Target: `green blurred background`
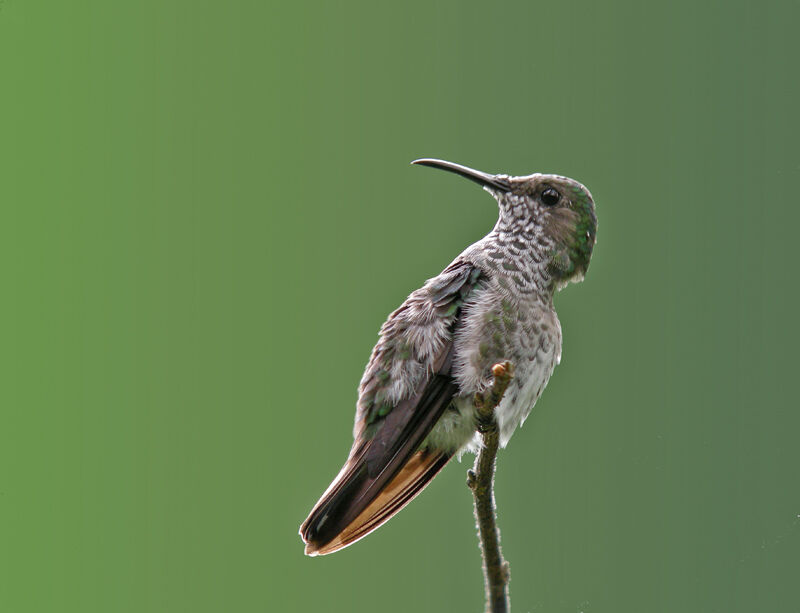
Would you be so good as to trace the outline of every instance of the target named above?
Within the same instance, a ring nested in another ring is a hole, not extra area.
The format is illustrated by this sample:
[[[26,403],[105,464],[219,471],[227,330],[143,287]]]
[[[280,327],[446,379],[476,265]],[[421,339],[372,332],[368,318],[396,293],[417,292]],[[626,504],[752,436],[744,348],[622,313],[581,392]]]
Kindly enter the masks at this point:
[[[589,185],[598,204],[599,240],[587,280],[556,297],[564,332],[563,361],[529,421],[500,456],[497,492],[514,611],[579,613],[800,611],[800,417],[796,384],[800,59],[797,2],[543,3],[409,2],[402,3],[36,2],[0,2],[0,276],[4,289],[0,330],[0,611],[19,612],[480,611],[484,595],[464,462],[449,466],[418,500],[371,537],[332,557],[306,559],[296,529],[349,450],[356,386],[382,320],[404,297],[492,227],[497,212],[491,199],[467,180],[407,164],[418,156],[442,157],[496,173],[556,172]]]

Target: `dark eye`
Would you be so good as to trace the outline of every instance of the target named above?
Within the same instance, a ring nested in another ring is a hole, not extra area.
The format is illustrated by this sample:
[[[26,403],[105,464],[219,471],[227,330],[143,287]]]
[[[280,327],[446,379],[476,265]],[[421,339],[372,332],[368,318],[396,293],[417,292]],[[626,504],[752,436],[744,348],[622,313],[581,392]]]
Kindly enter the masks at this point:
[[[560,200],[560,195],[558,191],[553,188],[549,187],[543,191],[541,195],[541,199],[544,205],[549,206],[555,206]]]

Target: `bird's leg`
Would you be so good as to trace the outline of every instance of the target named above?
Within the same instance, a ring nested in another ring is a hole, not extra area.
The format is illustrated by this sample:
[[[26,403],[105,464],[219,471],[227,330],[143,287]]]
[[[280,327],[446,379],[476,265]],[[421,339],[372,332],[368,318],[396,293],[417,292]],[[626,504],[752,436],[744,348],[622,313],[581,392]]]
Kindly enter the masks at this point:
[[[493,482],[496,456],[499,446],[499,431],[494,412],[501,400],[513,376],[514,367],[510,361],[492,366],[493,383],[487,390],[475,394],[474,401],[476,409],[476,427],[482,438],[482,444],[472,469],[468,471],[467,484],[473,492],[475,513],[483,561],[487,613],[507,613],[509,609],[508,583],[510,576],[508,564],[503,558],[500,546],[500,537],[496,522],[496,511],[493,492]]]

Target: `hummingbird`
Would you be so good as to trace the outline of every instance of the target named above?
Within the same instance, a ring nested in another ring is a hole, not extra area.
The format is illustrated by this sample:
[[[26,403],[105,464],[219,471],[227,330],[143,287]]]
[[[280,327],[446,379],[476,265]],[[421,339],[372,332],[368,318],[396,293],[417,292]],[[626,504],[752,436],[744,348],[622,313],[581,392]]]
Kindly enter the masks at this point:
[[[325,555],[347,547],[382,525],[416,497],[452,457],[480,449],[481,440],[476,428],[475,394],[492,385],[492,365],[512,361],[516,373],[495,412],[502,448],[528,416],[561,358],[562,330],[553,305],[554,293],[572,282],[581,282],[588,268],[596,238],[597,221],[593,197],[584,185],[568,177],[537,173],[525,176],[490,174],[438,159],[417,159],[413,163],[449,171],[478,183],[498,201],[499,219],[489,234],[463,251],[442,272],[415,291],[385,320],[359,386],[352,447],[343,467],[299,528],[307,556]]]

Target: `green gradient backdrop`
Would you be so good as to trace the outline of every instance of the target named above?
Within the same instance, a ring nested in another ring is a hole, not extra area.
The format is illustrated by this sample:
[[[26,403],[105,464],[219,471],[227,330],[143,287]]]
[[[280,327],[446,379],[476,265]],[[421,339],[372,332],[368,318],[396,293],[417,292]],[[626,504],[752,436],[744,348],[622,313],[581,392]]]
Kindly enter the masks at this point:
[[[500,457],[497,491],[516,612],[795,612],[800,610],[800,416],[797,397],[797,272],[800,94],[797,2],[533,3],[488,4],[447,2],[274,4],[207,2],[5,2],[0,3],[0,278],[4,287],[0,325],[0,612],[479,611],[482,587],[464,463],[451,465],[419,499],[373,536],[332,558],[305,559],[296,530],[348,451],[356,386],[382,320],[404,297],[492,227],[495,204],[473,184],[407,163],[418,156],[443,157],[499,173],[558,172],[586,182],[599,206],[599,241],[587,280],[556,297],[564,332],[564,359],[531,418]]]

